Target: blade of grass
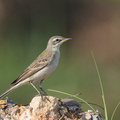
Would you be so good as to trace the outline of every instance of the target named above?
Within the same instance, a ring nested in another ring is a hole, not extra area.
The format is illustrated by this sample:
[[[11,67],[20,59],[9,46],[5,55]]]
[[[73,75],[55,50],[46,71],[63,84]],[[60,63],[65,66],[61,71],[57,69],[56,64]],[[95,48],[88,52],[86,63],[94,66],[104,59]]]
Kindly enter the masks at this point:
[[[86,104],[95,112],[95,109],[87,102],[81,98],[71,94],[60,91],[51,89],[47,89],[50,91],[59,93],[72,97],[76,98],[80,100]]]
[[[105,112],[105,120],[108,120],[108,115],[106,103],[105,98],[103,87],[101,78],[99,70],[93,53],[91,50],[91,52],[94,62],[96,69],[98,77],[100,84],[100,86],[102,94],[102,98]]]
[[[113,118],[117,109],[120,104],[120,101],[119,101],[114,110],[111,117],[111,120],[113,120]]]

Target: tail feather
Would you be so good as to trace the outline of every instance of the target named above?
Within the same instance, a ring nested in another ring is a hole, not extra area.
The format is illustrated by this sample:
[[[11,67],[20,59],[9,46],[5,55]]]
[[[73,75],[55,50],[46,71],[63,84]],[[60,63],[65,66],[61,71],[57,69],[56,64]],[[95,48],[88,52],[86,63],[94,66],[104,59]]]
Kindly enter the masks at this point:
[[[1,95],[0,94],[0,99],[7,95],[8,94],[15,89],[27,83],[26,81],[21,81],[23,82],[20,82],[14,85],[9,89],[6,91]]]
[[[0,95],[0,99],[7,95],[8,94],[15,89],[16,89],[16,86],[12,86],[11,88],[6,91],[2,94]]]

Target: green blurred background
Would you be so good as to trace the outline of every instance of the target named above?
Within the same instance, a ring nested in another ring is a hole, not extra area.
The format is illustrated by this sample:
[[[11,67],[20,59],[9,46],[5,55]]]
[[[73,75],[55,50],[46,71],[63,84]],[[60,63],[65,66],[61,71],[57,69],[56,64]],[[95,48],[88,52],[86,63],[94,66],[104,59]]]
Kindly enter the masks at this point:
[[[69,97],[61,94],[48,91],[47,89],[53,89],[73,94],[81,93],[83,94],[79,96],[89,102],[97,104],[103,106],[100,87],[96,71],[93,60],[91,54],[91,50],[93,51],[99,68],[102,79],[109,114],[109,118],[110,117],[115,106],[120,99],[120,95],[118,94],[120,90],[120,24],[120,1],[114,0],[107,1],[107,0],[101,1],[103,0],[25,0],[0,0],[0,67],[0,93],[2,93],[11,86],[10,83],[17,78],[30,63],[45,49],[47,42],[49,38],[55,35],[60,35],[65,37],[69,37],[74,38],[70,41],[61,46],[61,58],[57,70],[50,76],[44,81],[44,88],[46,92],[50,95],[55,96],[60,98],[64,98]],[[30,102],[33,97],[37,94],[35,90],[29,85],[25,85],[15,90],[7,96],[11,99],[19,104],[26,104]],[[115,115],[114,120],[116,120],[120,113],[120,106]],[[87,105],[83,105],[84,110],[90,109]],[[103,112],[99,107],[93,106],[98,109]],[[34,84],[38,87],[39,83]]]

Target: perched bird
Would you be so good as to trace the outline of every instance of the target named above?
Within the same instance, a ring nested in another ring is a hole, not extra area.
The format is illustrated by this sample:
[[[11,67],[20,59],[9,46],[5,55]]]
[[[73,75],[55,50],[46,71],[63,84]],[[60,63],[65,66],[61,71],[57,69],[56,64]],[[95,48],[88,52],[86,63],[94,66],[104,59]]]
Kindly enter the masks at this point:
[[[37,57],[35,61],[33,61],[33,63],[28,66],[24,71],[16,80],[11,83],[12,85],[13,86],[1,95],[0,94],[0,98],[4,97],[5,96],[15,89],[28,83],[30,83],[35,89],[39,94],[42,94],[34,85],[33,83],[38,82],[40,82],[40,88],[44,94],[46,94],[44,90],[42,88],[42,84],[43,80],[49,76],[56,68],[58,65],[59,60],[60,56],[60,53],[59,48],[63,42],[64,44],[64,42],[69,40],[72,38],[65,38],[61,36],[54,36],[50,38],[47,45],[46,49]]]

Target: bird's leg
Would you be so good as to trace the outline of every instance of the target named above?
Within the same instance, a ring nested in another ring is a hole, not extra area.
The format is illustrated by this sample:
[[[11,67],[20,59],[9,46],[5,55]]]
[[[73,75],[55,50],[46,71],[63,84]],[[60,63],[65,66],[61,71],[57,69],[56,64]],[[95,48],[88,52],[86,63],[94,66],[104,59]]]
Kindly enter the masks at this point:
[[[42,81],[40,81],[40,85],[39,86],[41,90],[44,94],[44,95],[48,95],[47,94],[43,89],[42,87],[43,85]]]
[[[38,94],[42,95],[40,91],[36,88],[34,84],[30,81],[30,83],[34,89],[38,92]]]
[[[43,85],[42,81],[40,81],[40,85],[39,86],[41,90],[44,94],[47,101],[48,100],[50,102],[52,102],[48,99],[50,98],[47,98],[47,94],[43,89],[42,87]]]
[[[36,88],[34,84],[30,81],[30,83],[33,87],[38,93],[41,97],[42,101],[44,101],[42,93]]]

